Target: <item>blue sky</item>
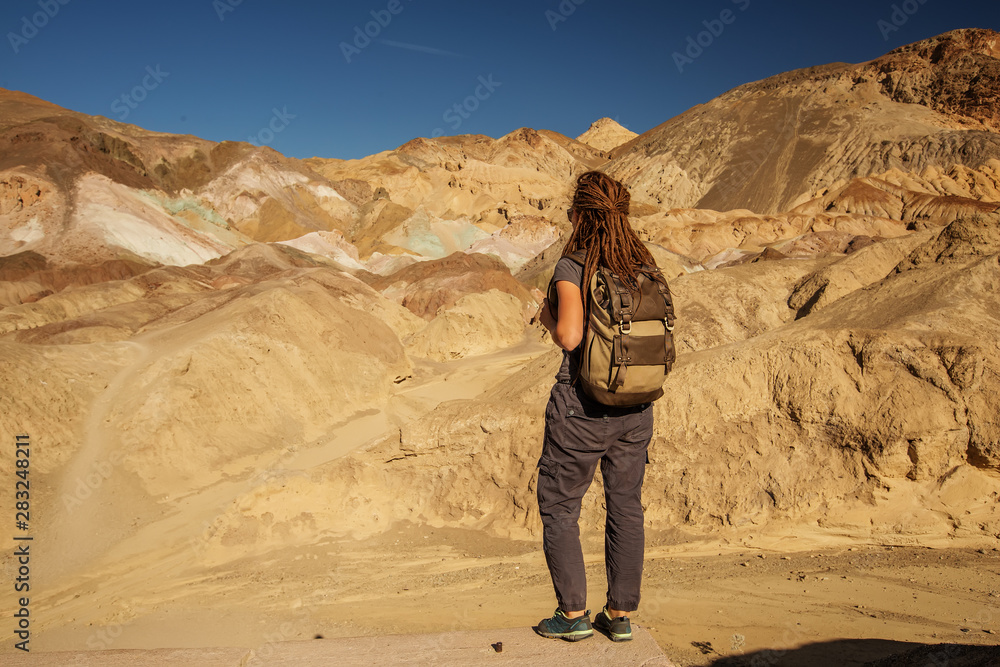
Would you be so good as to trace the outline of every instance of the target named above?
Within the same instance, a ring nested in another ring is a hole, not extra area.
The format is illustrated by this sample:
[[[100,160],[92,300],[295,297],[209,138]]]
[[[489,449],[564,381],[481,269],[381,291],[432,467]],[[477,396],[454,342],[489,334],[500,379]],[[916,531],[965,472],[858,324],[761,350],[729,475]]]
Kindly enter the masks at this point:
[[[252,140],[294,157],[356,158],[397,147],[414,137],[474,133],[497,137],[524,126],[553,130],[575,137],[605,115],[640,133],[735,86],[793,69],[834,62],[864,62],[902,45],[960,27],[1000,28],[1000,5],[994,0],[975,2],[933,0],[851,1],[818,3],[734,0],[689,3],[594,0],[511,0],[504,2],[429,0],[372,0],[329,2],[242,0],[105,1],[95,0],[5,0],[0,11],[0,87],[27,92],[75,111],[105,116],[157,131],[195,135],[212,140]]]

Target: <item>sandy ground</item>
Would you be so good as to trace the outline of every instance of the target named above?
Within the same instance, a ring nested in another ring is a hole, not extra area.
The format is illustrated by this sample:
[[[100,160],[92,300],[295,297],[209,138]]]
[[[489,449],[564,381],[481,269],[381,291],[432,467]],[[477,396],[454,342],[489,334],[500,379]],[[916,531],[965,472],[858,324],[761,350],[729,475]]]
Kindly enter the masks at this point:
[[[93,506],[94,515],[70,532],[86,542],[75,551],[47,552],[46,543],[68,549],[66,540],[39,534],[33,578],[32,651],[225,646],[258,647],[289,640],[531,626],[556,607],[539,542],[502,540],[473,531],[400,524],[373,538],[325,537],[307,546],[267,551],[213,565],[203,560],[197,544],[182,538],[232,496],[238,483],[220,483],[177,501],[168,513],[122,487]],[[743,655],[757,665],[856,665],[917,646],[947,643],[983,646],[1000,645],[1000,552],[994,548],[957,548],[939,540],[933,548],[875,544],[816,527],[771,525],[766,533],[730,534],[694,539],[657,525],[648,534],[643,604],[633,618],[645,625],[676,665],[724,665]],[[448,398],[475,395],[511,373],[544,348],[528,340],[523,346],[504,353],[449,365],[421,364],[408,388],[392,402],[381,420],[374,413],[343,427],[343,441],[370,438]],[[604,603],[603,534],[584,533],[589,570],[591,608],[596,613]],[[334,436],[318,450],[300,452],[286,463],[300,469],[320,464],[350,451]],[[0,654],[13,651],[12,642],[4,642]]]
[[[473,532],[401,526],[377,538],[361,542],[330,542],[226,565],[164,590],[148,586],[141,596],[132,596],[127,588],[109,597],[106,592],[127,581],[92,581],[67,594],[62,610],[38,610],[37,617],[48,628],[37,634],[35,650],[180,647],[228,645],[259,647],[271,641],[532,625],[555,607],[539,544],[486,539]],[[773,544],[756,547],[692,543],[648,548],[643,607],[635,614],[677,665],[711,665],[729,656],[761,656],[765,665],[857,665],[923,644],[1000,645],[1000,565],[997,551],[876,546],[844,546],[803,551],[775,550]],[[592,547],[589,570],[591,606],[601,607],[604,563]],[[92,624],[110,608],[122,611],[122,623]],[[58,617],[65,623],[45,623],[45,619]]]

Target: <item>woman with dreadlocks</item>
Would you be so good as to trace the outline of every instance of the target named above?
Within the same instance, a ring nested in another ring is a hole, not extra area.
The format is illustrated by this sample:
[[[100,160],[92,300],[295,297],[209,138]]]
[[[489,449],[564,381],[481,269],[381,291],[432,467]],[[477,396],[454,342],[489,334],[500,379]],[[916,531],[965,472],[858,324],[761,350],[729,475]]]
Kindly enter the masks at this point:
[[[630,196],[626,186],[601,172],[592,171],[580,175],[568,216],[574,227],[553,275],[557,303],[543,302],[539,319],[563,351],[563,359],[545,411],[545,433],[536,492],[543,526],[543,548],[559,605],[552,617],[542,620],[535,629],[541,636],[576,641],[594,634],[586,601],[586,577],[578,523],[583,498],[600,462],[604,485],[607,511],[605,539],[606,576],[608,585],[606,605],[593,622],[616,642],[632,639],[628,613],[638,608],[644,553],[644,520],[640,497],[648,448],[654,426],[651,403],[630,407],[610,407],[594,401],[586,395],[576,379],[587,318],[587,289],[599,265],[612,270],[632,288],[637,285],[637,273],[642,265],[655,266],[654,260],[628,222]],[[582,266],[568,256],[580,250],[586,253]]]

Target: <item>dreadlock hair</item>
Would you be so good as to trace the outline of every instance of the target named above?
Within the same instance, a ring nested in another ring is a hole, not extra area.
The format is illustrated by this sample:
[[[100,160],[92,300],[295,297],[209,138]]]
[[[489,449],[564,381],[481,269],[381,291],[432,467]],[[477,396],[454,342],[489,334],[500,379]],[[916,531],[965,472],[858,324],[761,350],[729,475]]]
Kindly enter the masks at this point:
[[[579,176],[571,208],[577,212],[578,221],[561,255],[566,256],[580,250],[586,250],[586,258],[583,271],[583,286],[585,291],[600,264],[619,276],[631,288],[638,289],[637,275],[642,265],[656,267],[655,261],[649,251],[635,233],[628,220],[630,195],[625,185],[602,172],[590,171]]]

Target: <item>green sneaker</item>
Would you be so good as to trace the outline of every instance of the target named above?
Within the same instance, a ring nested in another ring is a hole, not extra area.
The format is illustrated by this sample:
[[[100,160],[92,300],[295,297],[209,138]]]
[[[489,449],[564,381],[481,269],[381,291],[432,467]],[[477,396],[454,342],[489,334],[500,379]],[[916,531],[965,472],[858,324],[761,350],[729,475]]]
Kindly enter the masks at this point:
[[[558,638],[570,641],[578,641],[592,636],[593,630],[589,615],[589,609],[582,617],[570,619],[566,617],[562,610],[557,608],[551,618],[543,619],[534,629],[540,635],[547,638]]]
[[[632,635],[630,622],[627,616],[623,616],[618,618],[611,618],[607,613],[607,606],[595,617],[593,625],[603,632],[606,632],[612,641],[619,642],[628,641],[632,639]]]

